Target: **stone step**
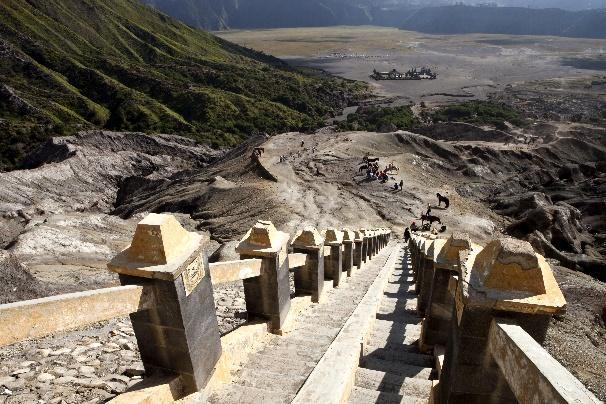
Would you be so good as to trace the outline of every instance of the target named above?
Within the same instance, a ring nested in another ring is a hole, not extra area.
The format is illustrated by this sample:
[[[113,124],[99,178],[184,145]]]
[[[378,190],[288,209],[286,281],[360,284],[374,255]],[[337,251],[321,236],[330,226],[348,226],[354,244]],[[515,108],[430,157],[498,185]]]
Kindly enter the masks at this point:
[[[314,339],[318,342],[324,344],[329,344],[333,341],[335,336],[337,335],[339,331],[333,331],[329,333],[325,334],[315,333],[310,329],[299,329],[301,330],[296,330],[292,332],[293,337],[297,339],[304,339],[309,340]]]
[[[342,327],[345,322],[347,317],[341,318],[331,317],[327,315],[309,316],[305,315],[297,319],[297,324],[320,325],[325,325],[331,327]]]
[[[421,329],[421,325],[417,324],[405,323],[394,321],[376,319],[373,325],[372,334],[386,334],[399,336],[400,335],[409,334],[415,336],[420,335]]]
[[[387,295],[384,295],[381,301],[381,306],[398,307],[407,307],[414,304],[416,310],[417,296],[419,295],[411,294],[406,296],[400,297],[391,297]]]
[[[381,336],[375,336],[371,335],[367,342],[368,345],[373,346],[377,346],[386,348],[391,349],[400,347],[400,349],[410,352],[419,352],[419,348],[417,339],[409,343],[398,342],[392,339],[387,339]]]
[[[277,355],[274,351],[270,354],[254,353],[247,355],[246,362],[240,365],[244,368],[251,369],[262,369],[270,371],[274,373],[295,374],[305,374],[310,372],[316,366],[316,362],[305,358],[301,359],[296,353],[289,355],[285,351],[283,355]]]
[[[410,312],[415,314],[417,310],[417,297],[412,297],[407,299],[403,299],[398,302],[397,299],[392,299],[387,297],[383,297],[379,308],[377,312],[380,313],[388,313],[393,312],[397,309]]]
[[[412,272],[408,271],[409,270],[401,271],[403,270],[399,270],[389,275],[390,280],[396,280],[402,283],[407,282],[405,283],[413,284],[414,281]]]
[[[273,392],[279,392],[289,394],[295,394],[303,384],[309,374],[301,375],[290,371],[281,373],[279,369],[275,372],[263,369],[254,369],[244,368],[235,372],[232,383],[248,387],[252,387],[263,390]]]
[[[320,341],[316,339],[312,338],[304,337],[300,335],[296,334],[292,334],[287,337],[277,337],[269,342],[266,347],[270,350],[274,348],[271,347],[294,347],[294,346],[307,348],[311,350],[324,350],[328,345],[326,341]]]
[[[367,358],[375,358],[385,360],[393,360],[412,365],[423,367],[433,367],[434,363],[434,356],[422,354],[411,350],[407,350],[400,345],[395,345],[388,348],[380,346],[365,345],[363,349],[363,356],[361,360],[363,362]]]
[[[420,338],[421,332],[421,326],[416,324],[406,324],[406,331],[401,330],[387,330],[383,329],[373,330],[369,339],[368,343],[373,345],[386,347],[395,345],[404,344],[404,345],[413,344]]]
[[[402,283],[398,284],[390,283],[385,287],[384,292],[387,296],[408,296],[415,297],[412,295],[416,295],[414,285],[407,285],[406,283]]]
[[[366,389],[380,391],[388,393],[395,393],[402,396],[407,397],[429,398],[432,387],[432,381],[415,378],[410,378],[395,374],[363,368],[359,368],[356,373],[355,381],[355,385]]]
[[[415,313],[408,311],[404,309],[399,309],[397,310],[381,313],[377,312],[376,316],[377,320],[390,321],[397,322],[403,324],[422,324],[422,318]]]
[[[207,401],[200,402],[200,404],[204,403],[215,404],[283,404],[290,403],[294,398],[296,394],[264,390],[253,387],[244,386],[236,384],[226,384],[212,394]]]
[[[402,363],[398,361],[385,360],[367,357],[364,361],[364,368],[398,375],[410,378],[417,378],[426,380],[430,379],[432,372],[432,368],[421,367]]]
[[[350,404],[398,404],[402,403],[409,404],[420,404],[422,403],[427,404],[428,400],[419,398],[409,397],[404,397],[398,394],[366,389],[361,387],[354,386],[351,392],[348,402]]]
[[[327,325],[323,324],[309,324],[305,323],[297,326],[291,331],[292,335],[303,336],[317,336],[321,338],[328,338],[333,339],[340,331],[341,327],[331,327]]]
[[[276,345],[264,347],[259,353],[268,356],[274,356],[282,358],[291,358],[294,360],[318,362],[324,354],[324,350],[314,346],[291,344],[293,345],[285,344],[284,345],[276,346]]]

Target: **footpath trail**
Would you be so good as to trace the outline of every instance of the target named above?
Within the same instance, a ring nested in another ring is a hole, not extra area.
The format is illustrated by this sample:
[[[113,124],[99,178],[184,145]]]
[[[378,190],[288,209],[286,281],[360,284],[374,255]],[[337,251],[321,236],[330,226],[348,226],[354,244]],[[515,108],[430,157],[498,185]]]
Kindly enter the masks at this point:
[[[232,382],[216,392],[210,397],[209,402],[215,404],[242,403],[288,403],[292,401],[301,387],[340,331],[377,276],[382,271],[393,271],[394,268],[385,268],[391,254],[398,254],[402,249],[397,243],[392,242],[370,261],[363,265],[362,270],[354,270],[351,277],[345,278],[345,282],[337,288],[326,288],[321,302],[305,309],[298,316],[293,330],[284,336],[271,336],[265,346],[260,350],[248,356],[248,361],[242,364],[234,371]]]
[[[427,403],[432,389],[432,377],[433,356],[420,353],[417,343],[421,333],[421,318],[416,315],[416,297],[412,275],[410,258],[407,247],[399,252],[401,259],[392,273],[383,294],[370,337],[364,345],[363,354],[360,361],[360,367],[356,370],[355,384],[349,400],[349,404],[386,403]]]

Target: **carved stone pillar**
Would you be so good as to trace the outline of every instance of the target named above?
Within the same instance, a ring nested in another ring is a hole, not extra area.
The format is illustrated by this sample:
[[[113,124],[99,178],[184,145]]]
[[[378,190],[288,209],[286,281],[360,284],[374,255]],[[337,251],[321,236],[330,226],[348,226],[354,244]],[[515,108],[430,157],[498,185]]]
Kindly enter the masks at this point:
[[[342,270],[346,272],[348,277],[351,277],[354,263],[354,243],[355,237],[354,232],[348,229],[342,229],[343,237],[343,266]]]
[[[343,236],[342,232],[334,228],[328,228],[323,232],[325,238],[324,245],[330,247],[330,256],[325,257],[325,279],[329,279],[333,280],[333,287],[336,287],[340,285],[342,274],[342,268],[343,256],[342,252]]]
[[[275,333],[280,333],[283,324],[288,314],[290,306],[290,293],[288,255],[287,247],[289,235],[277,230],[270,221],[258,221],[246,234],[235,249],[240,255],[240,259],[259,258],[263,260],[260,277],[249,278],[244,280],[244,286],[246,306],[249,318],[262,318],[270,321],[270,330]]]
[[[311,294],[312,302],[319,302],[322,292],[324,284],[324,239],[318,231],[313,227],[307,227],[296,234],[292,244],[293,252],[307,254],[307,258],[305,266],[296,270],[294,279],[295,281],[295,292],[297,295],[304,294]]]
[[[183,396],[205,388],[221,355],[220,335],[216,315],[211,280],[204,245],[209,241],[200,234],[186,231],[172,215],[150,214],[138,223],[131,245],[111,260],[108,269],[119,274],[121,285],[136,284],[152,287],[155,303],[152,308],[134,313],[130,316],[144,367],[147,374],[160,372],[180,375],[184,389]]]
[[[354,264],[359,271],[362,267],[363,247],[363,237],[361,232],[359,231],[355,231],[354,233],[355,237],[354,244],[355,244],[354,253]]]

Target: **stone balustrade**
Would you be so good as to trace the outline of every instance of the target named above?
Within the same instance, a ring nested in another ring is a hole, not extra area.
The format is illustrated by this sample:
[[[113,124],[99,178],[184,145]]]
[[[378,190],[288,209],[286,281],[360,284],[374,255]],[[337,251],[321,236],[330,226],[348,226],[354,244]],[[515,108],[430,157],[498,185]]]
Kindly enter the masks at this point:
[[[150,214],[139,223],[130,245],[110,261],[108,269],[118,274],[122,286],[9,304],[0,305],[0,317],[3,327],[0,331],[0,346],[68,330],[115,317],[130,315],[131,320],[147,376],[177,376],[179,389],[169,388],[174,399],[204,389],[221,366],[222,346],[213,297],[213,285],[236,281],[243,281],[246,306],[249,321],[266,321],[268,331],[280,334],[290,311],[291,302],[289,274],[294,271],[295,296],[309,295],[312,302],[320,302],[326,279],[336,288],[355,270],[361,270],[367,261],[389,242],[391,231],[387,229],[341,230],[330,228],[320,233],[315,228],[307,227],[297,233],[290,242],[290,234],[278,231],[271,222],[259,221],[245,234],[236,248],[241,260],[208,264],[205,250],[208,240],[197,233],[187,231],[170,215]]]
[[[418,295],[418,311],[424,317],[419,345],[424,352],[433,351],[436,358],[439,380],[432,394],[432,401],[438,403],[534,402],[592,403],[600,401],[540,346],[545,338],[551,316],[565,312],[566,302],[548,263],[527,242],[509,238],[497,239],[483,247],[473,243],[466,234],[454,234],[444,239],[428,234],[414,234],[409,242],[415,284]]]

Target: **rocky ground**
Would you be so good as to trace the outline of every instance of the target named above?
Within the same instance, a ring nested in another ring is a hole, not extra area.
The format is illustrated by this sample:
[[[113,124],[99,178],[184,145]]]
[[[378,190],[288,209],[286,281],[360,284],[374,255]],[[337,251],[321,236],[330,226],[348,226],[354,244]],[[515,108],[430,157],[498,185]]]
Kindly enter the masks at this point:
[[[391,227],[398,234],[430,206],[449,231],[466,231],[480,244],[505,232],[530,240],[537,250],[554,259],[558,280],[569,302],[569,313],[554,320],[547,343],[548,350],[600,397],[606,399],[606,384],[602,376],[606,370],[605,284],[576,271],[580,270],[604,280],[605,228],[606,139],[589,113],[575,123],[550,120],[522,132],[455,124],[427,129],[423,135],[405,132],[375,133],[361,132],[335,133],[330,127],[313,134],[288,133],[269,138],[257,137],[226,153],[219,153],[175,137],[95,132],[54,141],[30,159],[30,169],[0,174],[0,209],[0,240],[4,249],[0,255],[0,303],[118,284],[115,276],[104,270],[108,259],[128,244],[138,221],[148,212],[173,212],[189,231],[208,231],[213,242],[208,251],[212,261],[237,259],[234,249],[238,239],[259,219],[271,220],[281,230],[292,233],[303,226]],[[133,384],[141,376],[127,370],[138,365],[136,346],[126,318],[69,333],[0,349],[0,402],[29,402],[33,399],[51,402],[60,390],[66,402],[102,401]],[[228,332],[246,320],[242,285],[237,283],[216,287],[215,300],[221,333]],[[357,169],[366,153],[380,158],[381,165],[391,162],[401,168],[384,184],[369,180]],[[436,192],[450,197],[451,208],[437,207]],[[263,144],[265,151],[258,163],[250,158],[252,148]],[[518,94],[515,102],[529,104],[538,97]],[[392,184],[403,180],[404,190],[393,191]],[[588,106],[596,100],[591,98],[578,104]]]
[[[79,332],[52,336],[35,341],[17,344],[4,348],[0,352],[0,403],[6,404],[55,403],[86,403],[104,402],[131,387],[142,380],[144,372],[140,359],[133,331],[129,320],[125,318],[97,324]]]

